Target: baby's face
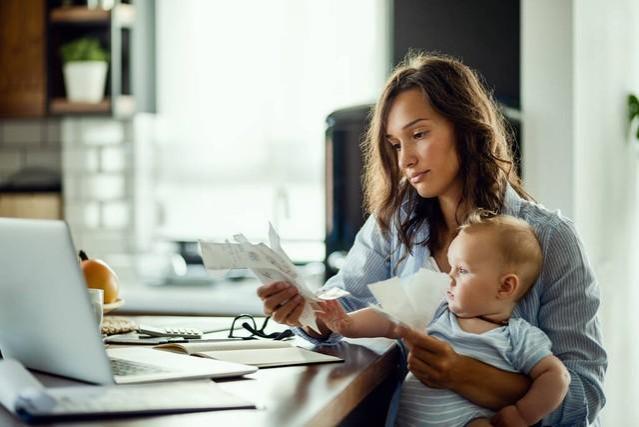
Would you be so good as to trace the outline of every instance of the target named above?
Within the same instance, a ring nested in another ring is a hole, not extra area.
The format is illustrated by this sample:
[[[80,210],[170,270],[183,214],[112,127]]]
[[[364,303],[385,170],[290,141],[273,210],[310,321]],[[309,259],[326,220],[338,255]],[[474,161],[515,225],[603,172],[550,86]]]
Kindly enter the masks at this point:
[[[497,298],[500,282],[502,260],[497,250],[495,238],[490,231],[479,230],[469,234],[462,231],[452,242],[448,251],[448,260],[451,266],[449,274],[452,279],[447,295],[448,304],[451,311],[461,317],[474,317],[493,314],[499,312],[503,307],[504,301]]]

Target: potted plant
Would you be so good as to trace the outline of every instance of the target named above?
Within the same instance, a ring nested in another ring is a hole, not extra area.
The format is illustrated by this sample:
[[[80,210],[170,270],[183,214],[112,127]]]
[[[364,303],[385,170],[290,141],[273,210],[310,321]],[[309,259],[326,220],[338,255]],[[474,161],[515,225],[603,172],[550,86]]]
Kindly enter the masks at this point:
[[[96,103],[101,101],[104,95],[109,56],[108,52],[101,47],[98,39],[85,37],[70,42],[61,46],[61,53],[63,61],[63,69],[64,79],[67,97],[70,101]]]
[[[629,125],[632,130],[633,123],[636,121],[637,123],[635,136],[637,140],[637,143],[639,143],[639,99],[635,94],[630,94],[628,97],[629,124]]]

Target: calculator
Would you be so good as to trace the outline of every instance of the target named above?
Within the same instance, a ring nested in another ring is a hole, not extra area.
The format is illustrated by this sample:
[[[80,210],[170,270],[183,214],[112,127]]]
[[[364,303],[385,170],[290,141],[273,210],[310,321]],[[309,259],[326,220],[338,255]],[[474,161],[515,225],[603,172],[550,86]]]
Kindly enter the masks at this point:
[[[138,333],[155,337],[177,337],[186,338],[197,339],[202,337],[203,333],[202,331],[194,328],[163,328],[150,326],[140,325],[137,330]]]

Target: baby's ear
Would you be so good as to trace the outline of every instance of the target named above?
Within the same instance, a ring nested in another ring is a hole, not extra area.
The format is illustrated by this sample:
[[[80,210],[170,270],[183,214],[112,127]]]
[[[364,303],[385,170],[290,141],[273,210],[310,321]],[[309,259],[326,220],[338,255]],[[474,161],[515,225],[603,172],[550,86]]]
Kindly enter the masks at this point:
[[[500,281],[500,285],[498,290],[497,297],[500,299],[512,298],[515,294],[520,285],[519,277],[515,274],[510,273],[505,275],[501,277]]]

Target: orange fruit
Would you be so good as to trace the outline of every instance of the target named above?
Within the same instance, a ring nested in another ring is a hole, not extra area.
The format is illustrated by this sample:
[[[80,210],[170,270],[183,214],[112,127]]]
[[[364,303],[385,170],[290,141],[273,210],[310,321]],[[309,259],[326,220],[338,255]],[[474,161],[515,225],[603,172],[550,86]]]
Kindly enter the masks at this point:
[[[118,296],[119,287],[118,278],[115,272],[104,262],[98,259],[90,259],[82,249],[79,253],[81,261],[81,267],[88,288],[98,289],[102,289],[104,293],[104,304],[108,304],[116,301]]]

